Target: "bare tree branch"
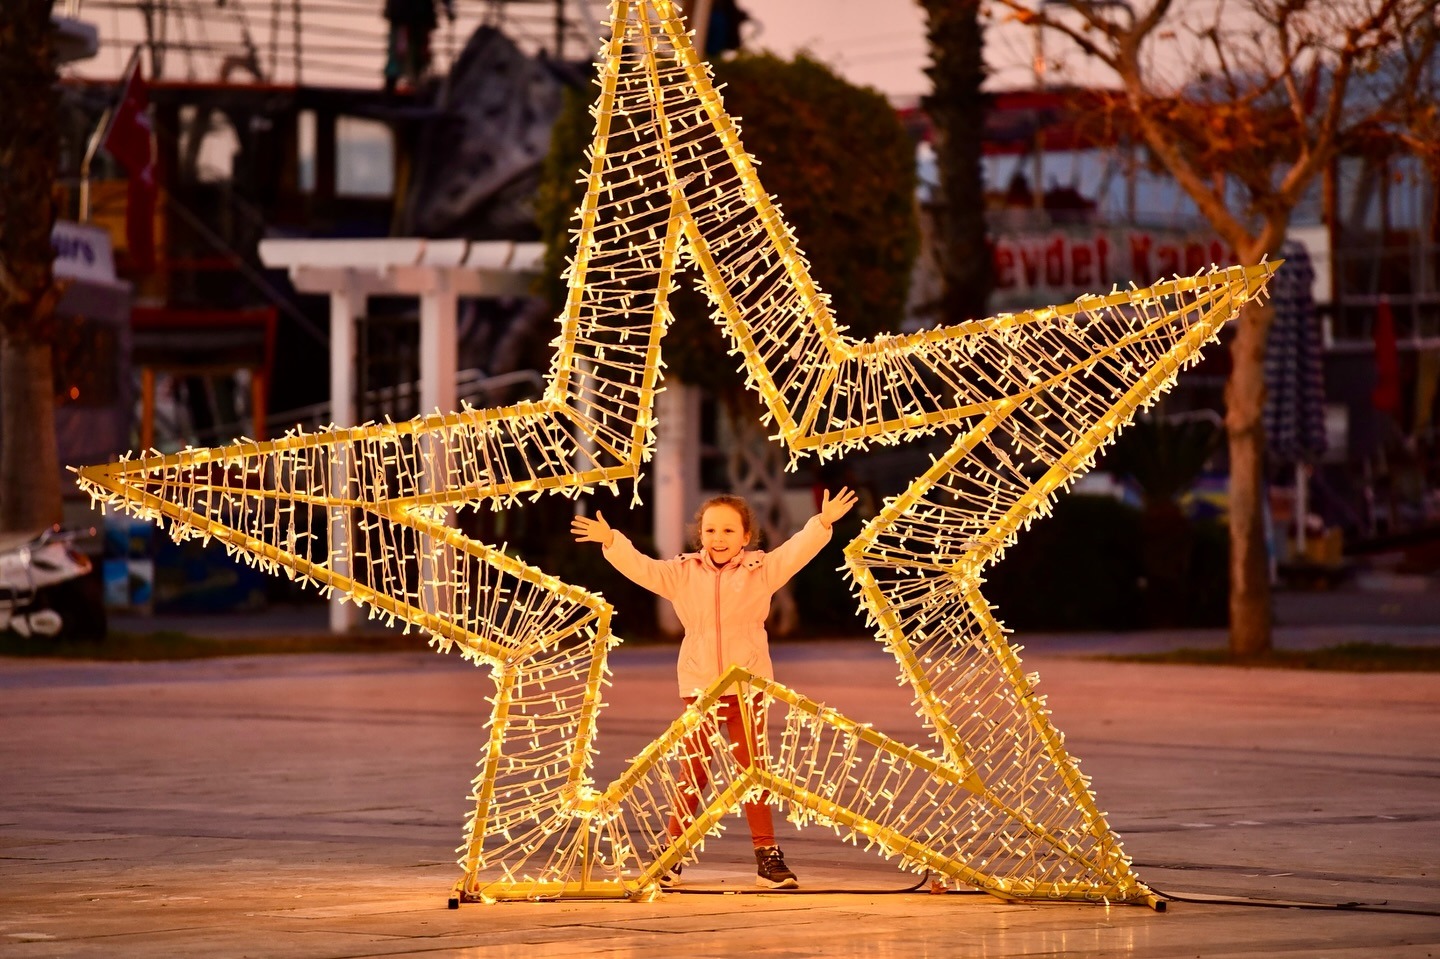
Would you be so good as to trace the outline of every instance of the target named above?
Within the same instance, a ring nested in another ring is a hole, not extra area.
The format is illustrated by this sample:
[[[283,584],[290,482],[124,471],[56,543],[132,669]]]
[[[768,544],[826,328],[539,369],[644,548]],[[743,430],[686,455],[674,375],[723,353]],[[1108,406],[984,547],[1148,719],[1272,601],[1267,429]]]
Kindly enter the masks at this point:
[[[1371,16],[1346,28],[1345,39],[1335,66],[1329,95],[1320,124],[1312,136],[1302,142],[1302,154],[1282,178],[1277,194],[1277,200],[1288,208],[1297,204],[1315,176],[1333,154],[1345,109],[1349,86],[1357,61],[1371,50],[1366,37],[1381,33],[1383,27],[1394,15],[1403,0],[1382,0]]]
[[[1225,0],[1208,25],[1186,20],[1186,7],[1158,1],[1123,29],[1080,0],[1070,0],[1085,26],[1031,10],[1027,22],[1059,32],[1113,71],[1123,91],[1117,103],[1136,138],[1195,205],[1217,234],[1249,264],[1281,249],[1296,206],[1340,151],[1362,146],[1392,150],[1407,147],[1426,160],[1433,175],[1440,174],[1440,104],[1436,97],[1437,0]],[[1269,590],[1260,525],[1261,483],[1264,473],[1264,362],[1269,313],[1252,303],[1244,308],[1231,348],[1232,370],[1225,392],[1231,468],[1231,649],[1239,655],[1252,655],[1270,648]],[[1186,77],[1160,76],[1181,64],[1156,52],[1172,35],[1188,41],[1200,55]],[[1246,31],[1224,31],[1243,11]],[[995,0],[1008,9],[1021,11],[1020,0]]]

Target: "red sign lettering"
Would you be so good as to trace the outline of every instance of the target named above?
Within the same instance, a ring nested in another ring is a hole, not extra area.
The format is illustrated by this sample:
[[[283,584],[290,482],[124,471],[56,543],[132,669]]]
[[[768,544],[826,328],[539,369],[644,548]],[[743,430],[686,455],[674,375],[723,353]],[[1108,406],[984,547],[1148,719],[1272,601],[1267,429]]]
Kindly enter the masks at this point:
[[[1118,231],[1087,236],[1061,233],[1000,238],[994,243],[993,260],[996,293],[1002,301],[1007,297],[1061,302],[1088,293],[1104,293],[1119,283],[1133,282],[1140,287],[1175,275],[1196,273],[1211,265],[1225,265],[1234,262],[1234,254],[1217,239],[1198,239],[1154,234],[1146,231]]]

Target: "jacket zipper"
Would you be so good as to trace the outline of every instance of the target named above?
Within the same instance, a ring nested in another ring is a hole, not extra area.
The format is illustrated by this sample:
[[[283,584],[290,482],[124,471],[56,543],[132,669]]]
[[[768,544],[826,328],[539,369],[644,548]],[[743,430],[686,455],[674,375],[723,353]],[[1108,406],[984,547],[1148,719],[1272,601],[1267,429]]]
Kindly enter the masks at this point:
[[[716,642],[717,678],[724,671],[723,654],[723,642],[721,628],[721,592],[720,583],[723,576],[724,566],[717,569],[715,592]]]

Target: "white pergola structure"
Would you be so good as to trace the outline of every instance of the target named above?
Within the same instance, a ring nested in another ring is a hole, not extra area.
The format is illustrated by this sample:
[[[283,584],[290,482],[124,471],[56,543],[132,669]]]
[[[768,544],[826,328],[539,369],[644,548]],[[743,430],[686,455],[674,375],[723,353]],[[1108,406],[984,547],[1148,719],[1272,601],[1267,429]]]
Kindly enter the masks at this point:
[[[544,246],[540,243],[453,239],[385,238],[377,239],[265,239],[259,245],[259,257],[268,268],[286,269],[297,292],[329,295],[331,308],[330,341],[331,420],[336,427],[356,426],[356,320],[364,315],[371,296],[411,296],[420,300],[419,409],[449,411],[456,409],[458,300],[462,297],[487,298],[531,295],[533,281],[543,264]],[[354,625],[358,607],[331,599],[329,622],[332,632],[345,632]],[[331,525],[332,536],[348,538],[346,524],[337,518]]]

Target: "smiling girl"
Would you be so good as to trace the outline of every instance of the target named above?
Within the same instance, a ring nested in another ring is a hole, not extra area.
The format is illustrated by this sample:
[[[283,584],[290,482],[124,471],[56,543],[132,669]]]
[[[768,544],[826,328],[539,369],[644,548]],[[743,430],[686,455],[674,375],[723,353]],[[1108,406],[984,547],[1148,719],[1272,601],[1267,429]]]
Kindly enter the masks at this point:
[[[644,556],[597,511],[595,517],[576,516],[571,526],[577,542],[600,542],[605,558],[630,580],[672,602],[684,632],[678,662],[679,692],[688,706],[731,666],[739,665],[759,677],[774,678],[765,625],[772,596],[830,540],[832,526],[855,505],[856,495],[843,486],[833,498],[826,490],[819,510],[798,533],[772,551],[748,550],[753,534],[753,514],[743,498],[724,494],[708,500],[696,515],[700,550],[663,561]],[[768,889],[798,888],[798,881],[775,842],[773,819],[765,794],[743,805],[757,857],[757,885]],[[764,757],[764,712],[759,703],[746,704],[754,722],[747,724],[737,695],[727,695],[718,703],[718,718],[726,730],[735,759],[742,767],[750,764],[752,756]],[[693,817],[707,776],[709,739],[699,731],[687,738],[685,772],[682,806],[673,814],[667,831],[672,839],[679,836]],[[660,880],[663,889],[680,885],[680,867],[675,865]]]

